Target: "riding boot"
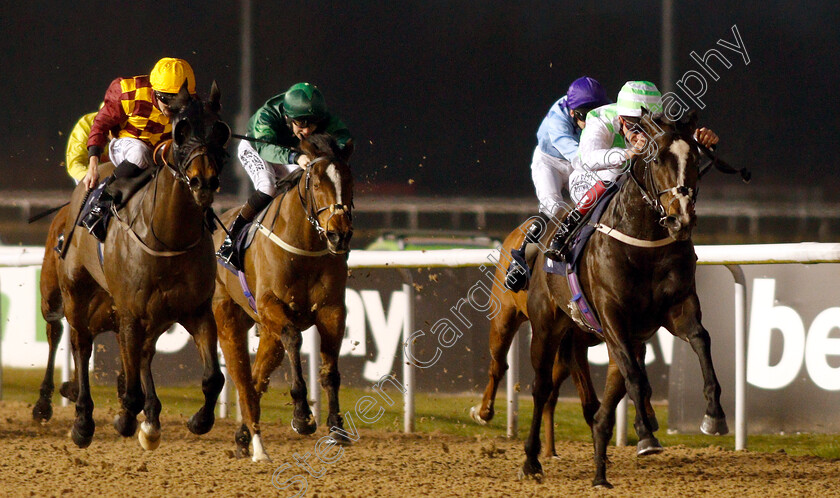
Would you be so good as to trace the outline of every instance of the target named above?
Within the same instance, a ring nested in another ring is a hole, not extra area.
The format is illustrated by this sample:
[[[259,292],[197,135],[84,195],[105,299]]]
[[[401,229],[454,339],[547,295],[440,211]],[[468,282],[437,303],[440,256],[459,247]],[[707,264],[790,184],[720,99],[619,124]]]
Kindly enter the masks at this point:
[[[104,242],[107,235],[107,228],[104,218],[107,212],[111,210],[112,206],[120,203],[122,196],[120,191],[113,189],[113,185],[114,181],[120,178],[129,178],[137,176],[144,170],[128,160],[123,160],[115,169],[112,175],[106,178],[104,187],[98,199],[93,204],[91,209],[81,222],[84,227],[101,242]]]
[[[545,252],[546,257],[555,261],[561,262],[566,260],[568,246],[573,234],[576,232],[580,222],[583,218],[581,211],[575,208],[565,216],[560,225],[552,238],[549,248]]]
[[[233,223],[227,236],[216,254],[219,259],[240,271],[243,271],[243,265],[234,245],[239,234],[245,226],[254,220],[257,214],[269,205],[273,199],[273,196],[256,190],[241,209]]]
[[[504,284],[506,288],[515,292],[519,292],[527,287],[530,277],[530,271],[525,256],[525,251],[528,244],[538,242],[540,237],[545,231],[548,221],[548,217],[542,213],[538,213],[539,218],[532,221],[528,228],[524,239],[519,249],[515,249],[511,251],[511,262],[507,270]]]
[[[114,203],[114,199],[108,187],[114,180],[114,176],[111,176],[106,179],[104,187],[97,201],[94,202],[90,210],[82,220],[81,225],[85,227],[95,238],[101,242],[105,241],[107,234],[107,229],[103,219]]]
[[[250,223],[250,220],[245,219],[240,212],[235,219],[225,239],[221,245],[216,255],[221,260],[240,271],[242,270],[239,263],[238,258],[235,257],[234,244],[243,228]]]

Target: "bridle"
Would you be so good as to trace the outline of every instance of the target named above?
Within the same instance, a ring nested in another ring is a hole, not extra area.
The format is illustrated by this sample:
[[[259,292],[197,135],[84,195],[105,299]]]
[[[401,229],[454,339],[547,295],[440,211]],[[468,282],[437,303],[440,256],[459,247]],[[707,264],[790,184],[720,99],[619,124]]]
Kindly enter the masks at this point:
[[[311,176],[314,165],[323,162],[330,162],[329,158],[325,156],[321,156],[314,159],[306,166],[304,182],[299,182],[297,190],[298,196],[302,207],[307,216],[307,220],[314,228],[321,238],[326,239],[327,230],[324,226],[329,226],[329,222],[334,216],[345,214],[352,220],[352,205],[342,204],[333,204],[319,208],[311,189]],[[325,224],[323,225],[319,222],[319,217],[323,212],[329,210],[330,214]],[[305,186],[302,194],[300,187],[301,183]]]
[[[658,186],[652,170],[651,162],[656,162],[658,159],[658,154],[652,159],[644,161],[643,172],[643,181],[640,181],[636,175],[634,166],[639,156],[633,158],[634,162],[629,169],[629,174],[638,187],[645,202],[659,217],[658,223],[663,227],[668,217],[667,210],[673,203],[681,198],[688,198],[689,206],[694,206],[698,193],[699,188],[692,188],[683,184],[661,189]],[[673,196],[667,206],[663,205],[661,201],[661,196],[668,193]],[[669,135],[680,135],[675,132],[670,132]]]

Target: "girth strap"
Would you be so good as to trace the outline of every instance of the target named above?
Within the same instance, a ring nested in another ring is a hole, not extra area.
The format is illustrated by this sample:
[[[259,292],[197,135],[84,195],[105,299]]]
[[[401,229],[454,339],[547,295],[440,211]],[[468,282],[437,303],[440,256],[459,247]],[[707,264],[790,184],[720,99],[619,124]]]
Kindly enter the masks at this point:
[[[273,242],[285,250],[291,253],[303,256],[316,257],[323,256],[331,253],[327,248],[319,251],[309,251],[295,247],[283,241],[283,240],[262,224],[258,224],[258,230],[271,240]]]
[[[672,237],[668,237],[654,241],[639,239],[625,234],[613,228],[603,224],[599,223],[593,226],[597,230],[615,239],[630,245],[638,247],[651,248],[662,247],[670,244],[676,241]]]

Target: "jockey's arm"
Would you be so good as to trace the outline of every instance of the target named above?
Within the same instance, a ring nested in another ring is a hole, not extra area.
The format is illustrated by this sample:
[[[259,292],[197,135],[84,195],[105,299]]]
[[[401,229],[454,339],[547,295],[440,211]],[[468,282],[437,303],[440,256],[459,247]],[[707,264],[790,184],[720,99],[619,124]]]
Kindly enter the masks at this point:
[[[619,147],[612,147],[615,136],[602,121],[596,118],[587,118],[586,127],[582,134],[579,148],[580,166],[589,171],[596,171],[620,168],[628,158],[627,149]]]
[[[552,146],[566,159],[570,161],[578,155],[580,139],[571,123],[563,120],[559,116],[555,116],[548,124],[548,133]]]

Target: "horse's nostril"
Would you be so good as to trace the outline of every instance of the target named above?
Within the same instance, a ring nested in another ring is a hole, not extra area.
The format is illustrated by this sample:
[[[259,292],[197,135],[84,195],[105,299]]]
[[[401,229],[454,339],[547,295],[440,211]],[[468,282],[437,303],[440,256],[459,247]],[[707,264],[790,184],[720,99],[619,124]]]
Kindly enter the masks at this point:
[[[338,232],[332,231],[328,231],[327,233],[327,237],[330,242],[335,245],[336,245],[340,242],[341,238],[340,234]]]
[[[192,177],[189,181],[189,185],[191,189],[195,189],[199,187],[200,185],[200,180],[196,177]]]
[[[218,177],[214,176],[208,181],[208,185],[211,190],[215,191],[219,189],[220,185],[220,181]]]
[[[665,227],[670,230],[677,231],[682,227],[682,224],[676,216],[670,215],[665,219],[664,223]]]

